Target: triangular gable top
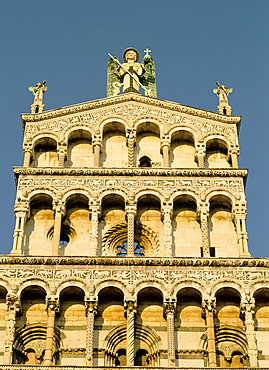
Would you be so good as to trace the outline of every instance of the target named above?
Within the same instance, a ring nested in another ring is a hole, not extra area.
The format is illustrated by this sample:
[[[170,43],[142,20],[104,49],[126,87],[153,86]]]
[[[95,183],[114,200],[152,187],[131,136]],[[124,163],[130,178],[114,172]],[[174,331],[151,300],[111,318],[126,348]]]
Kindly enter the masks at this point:
[[[228,116],[202,109],[188,106],[178,103],[160,99],[147,97],[136,93],[127,93],[112,97],[104,98],[60,108],[49,110],[41,113],[33,114],[25,113],[21,114],[22,124],[24,130],[26,122],[38,122],[79,113],[107,107],[114,106],[127,102],[136,102],[148,106],[168,110],[179,113],[182,113],[193,116],[230,124],[237,124],[238,130],[240,126],[241,116]]]

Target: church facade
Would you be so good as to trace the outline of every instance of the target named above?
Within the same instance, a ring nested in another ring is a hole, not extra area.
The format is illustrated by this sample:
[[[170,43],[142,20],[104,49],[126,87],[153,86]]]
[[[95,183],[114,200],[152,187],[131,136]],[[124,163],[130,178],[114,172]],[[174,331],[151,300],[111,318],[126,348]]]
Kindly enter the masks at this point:
[[[22,114],[24,165],[14,168],[17,190],[15,206],[15,227],[11,255],[0,256],[0,361],[2,369],[24,369],[25,364],[70,369],[98,366],[105,368],[113,366],[172,367],[269,367],[269,261],[264,258],[252,258],[248,250],[245,186],[247,170],[238,167],[239,144],[238,137],[241,117],[232,115],[228,99],[229,89],[219,84],[216,90],[219,100],[218,113],[157,99],[155,66],[147,48],[142,62],[138,64],[139,52],[129,47],[123,54],[124,64],[112,55],[108,65],[108,85],[106,98],[44,112],[43,95],[46,90],[45,81],[32,89],[34,100],[30,114]]]

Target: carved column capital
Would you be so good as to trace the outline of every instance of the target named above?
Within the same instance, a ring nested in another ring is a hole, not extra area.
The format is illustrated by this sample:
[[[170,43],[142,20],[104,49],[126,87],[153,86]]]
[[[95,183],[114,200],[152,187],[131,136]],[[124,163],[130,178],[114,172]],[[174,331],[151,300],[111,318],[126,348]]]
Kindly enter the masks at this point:
[[[176,303],[175,299],[170,299],[165,301],[163,306],[164,312],[164,316],[167,317],[167,315],[172,314],[174,315],[175,313],[176,307]]]
[[[63,202],[59,201],[55,201],[53,204],[53,211],[54,211],[56,215],[57,213],[62,215],[63,217],[65,214],[65,204]]]
[[[209,215],[210,207],[209,202],[200,202],[197,206],[197,215],[200,220],[203,217],[208,217]]]
[[[54,296],[48,296],[50,297],[46,297],[46,310],[49,314],[51,312],[58,313],[60,309],[59,302],[59,301],[58,297]]]
[[[92,145],[95,146],[99,146],[101,150],[102,148],[102,135],[98,132],[96,133],[94,133],[92,137]]]
[[[6,297],[6,303],[7,311],[11,312],[12,311],[15,313],[13,314],[19,313],[21,308],[21,307],[20,303],[19,298],[16,294],[12,294],[8,293]]]
[[[97,300],[96,298],[86,298],[85,301],[86,315],[87,317],[89,313],[93,313],[94,315],[97,314],[97,309],[98,305]]]
[[[136,300],[132,299],[125,299],[124,302],[124,307],[126,315],[133,313],[136,314],[137,307],[137,303]]]
[[[169,149],[171,144],[170,142],[171,142],[170,138],[168,134],[163,134],[165,135],[162,135],[160,146],[162,152],[164,146],[167,146]]]
[[[207,298],[209,299],[204,299],[202,303],[202,315],[206,317],[207,314],[215,315],[216,313],[216,299],[214,298]]]
[[[126,132],[126,138],[127,146],[131,144],[135,145],[136,139],[136,130],[134,129],[127,129]]]

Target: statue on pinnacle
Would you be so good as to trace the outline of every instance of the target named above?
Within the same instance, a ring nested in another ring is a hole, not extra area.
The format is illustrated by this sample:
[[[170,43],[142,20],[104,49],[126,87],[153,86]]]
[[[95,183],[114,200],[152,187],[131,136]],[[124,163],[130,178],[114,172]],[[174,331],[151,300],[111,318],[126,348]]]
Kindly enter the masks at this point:
[[[141,88],[146,96],[157,97],[155,66],[153,59],[149,54],[150,50],[148,48],[145,50],[146,54],[141,63],[138,62],[139,58],[139,54],[137,50],[129,46],[123,53],[123,57],[124,63],[120,63],[117,57],[114,57],[109,53],[110,58],[107,69],[107,96],[115,96],[119,94],[122,86],[122,92],[125,93],[132,92],[139,93],[139,89]]]

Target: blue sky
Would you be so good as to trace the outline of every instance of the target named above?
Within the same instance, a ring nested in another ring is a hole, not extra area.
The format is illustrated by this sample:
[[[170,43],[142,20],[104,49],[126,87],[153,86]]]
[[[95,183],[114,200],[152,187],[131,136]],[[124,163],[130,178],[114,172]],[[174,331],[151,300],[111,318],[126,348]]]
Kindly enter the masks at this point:
[[[1,5],[0,25],[1,69],[0,99],[1,113],[0,155],[1,173],[0,189],[1,205],[1,233],[0,254],[10,253],[14,223],[13,208],[15,196],[15,184],[11,167],[22,164],[22,132],[20,114],[29,112],[33,97],[27,88],[46,79],[48,87],[45,97],[46,110],[100,98],[106,96],[106,71],[109,52],[121,58],[123,50],[129,46],[137,48],[142,56],[146,47],[150,48],[156,65],[158,97],[207,110],[216,111],[218,99],[212,92],[217,80],[234,90],[230,97],[233,114],[242,115],[239,166],[249,169],[246,191],[248,203],[248,215],[247,222],[250,250],[253,256],[269,257],[268,186],[268,150],[269,124],[268,120],[269,92],[269,22],[269,0],[263,0],[202,0],[147,0],[125,1],[113,0],[85,1],[54,0],[38,1],[27,0],[23,1],[3,1]]]

